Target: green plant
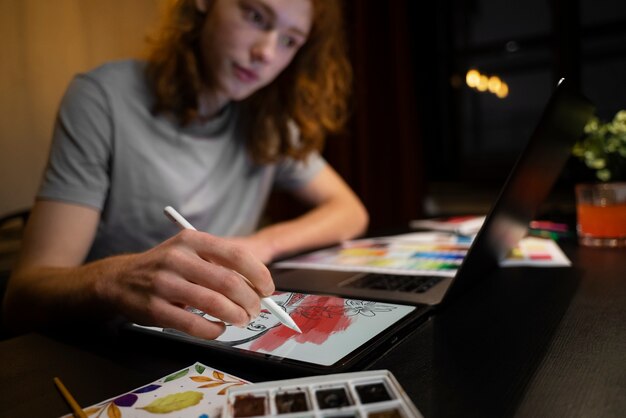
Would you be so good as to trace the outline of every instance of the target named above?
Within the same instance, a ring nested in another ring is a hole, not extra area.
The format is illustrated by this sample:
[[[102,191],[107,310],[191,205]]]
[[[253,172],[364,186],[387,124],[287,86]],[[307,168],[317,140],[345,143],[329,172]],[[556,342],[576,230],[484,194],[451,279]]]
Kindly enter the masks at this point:
[[[626,110],[620,110],[615,115],[612,121],[606,123],[601,121],[596,117],[592,118],[586,125],[584,130],[585,136],[575,144],[572,150],[572,154],[584,162],[586,166],[595,171],[596,178],[602,181],[612,181],[624,179],[626,175]]]

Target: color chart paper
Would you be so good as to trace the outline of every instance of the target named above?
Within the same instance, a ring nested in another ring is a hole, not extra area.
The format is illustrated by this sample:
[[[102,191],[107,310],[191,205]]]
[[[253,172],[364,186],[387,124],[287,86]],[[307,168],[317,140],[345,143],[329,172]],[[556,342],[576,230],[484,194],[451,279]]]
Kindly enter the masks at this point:
[[[339,246],[317,251],[276,263],[274,267],[285,268],[382,273],[402,275],[428,275],[454,277],[471,244],[472,239],[447,233],[420,232],[388,237],[348,241]],[[506,258],[500,262],[500,267],[516,267],[520,266],[553,267],[571,266],[571,263],[554,240],[534,237],[523,238]]]
[[[550,239],[531,237],[526,237],[520,241],[518,245],[505,260],[500,262],[501,267],[537,266],[544,267],[562,267],[571,266],[571,262],[566,256],[556,242]]]
[[[274,267],[345,271],[387,273],[402,275],[434,275],[448,277],[453,277],[467,252],[472,240],[445,233],[416,233],[397,236],[348,241],[339,246],[321,250],[275,263]]]

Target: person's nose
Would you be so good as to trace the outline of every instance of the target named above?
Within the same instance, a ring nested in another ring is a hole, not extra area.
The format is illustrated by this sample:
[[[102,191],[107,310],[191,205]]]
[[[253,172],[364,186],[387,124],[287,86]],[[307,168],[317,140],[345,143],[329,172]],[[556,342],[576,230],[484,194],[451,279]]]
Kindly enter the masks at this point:
[[[278,35],[277,31],[267,31],[262,34],[256,41],[253,45],[251,50],[252,58],[252,62],[270,63],[275,57],[278,44]]]

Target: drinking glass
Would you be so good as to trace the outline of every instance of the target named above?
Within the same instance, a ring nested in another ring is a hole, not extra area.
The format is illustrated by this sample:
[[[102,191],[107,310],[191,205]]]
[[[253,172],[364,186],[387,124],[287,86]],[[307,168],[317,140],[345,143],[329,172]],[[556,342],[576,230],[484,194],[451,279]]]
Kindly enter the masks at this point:
[[[596,247],[626,247],[626,182],[611,182],[609,183],[588,183],[576,185],[577,231],[580,245]]]

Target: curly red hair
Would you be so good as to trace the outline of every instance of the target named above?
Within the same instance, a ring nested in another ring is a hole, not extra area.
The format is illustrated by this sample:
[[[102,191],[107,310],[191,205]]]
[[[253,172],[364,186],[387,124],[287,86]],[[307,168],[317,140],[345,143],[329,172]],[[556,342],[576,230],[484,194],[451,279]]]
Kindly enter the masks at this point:
[[[314,150],[322,150],[326,134],[339,132],[345,124],[348,114],[348,98],[352,84],[352,72],[347,56],[342,24],[341,3],[337,0],[311,0],[314,8],[312,27],[306,42],[299,50],[290,64],[272,83],[256,92],[242,102],[243,118],[248,140],[247,145],[253,159],[260,163],[269,163],[286,156],[301,160]],[[162,28],[152,40],[147,59],[146,75],[155,95],[154,111],[172,113],[184,125],[198,117],[198,97],[202,85],[210,84],[200,66],[199,37],[206,15],[197,10],[195,0],[175,0],[170,3]],[[299,132],[298,141],[294,141],[292,126],[294,122]]]

